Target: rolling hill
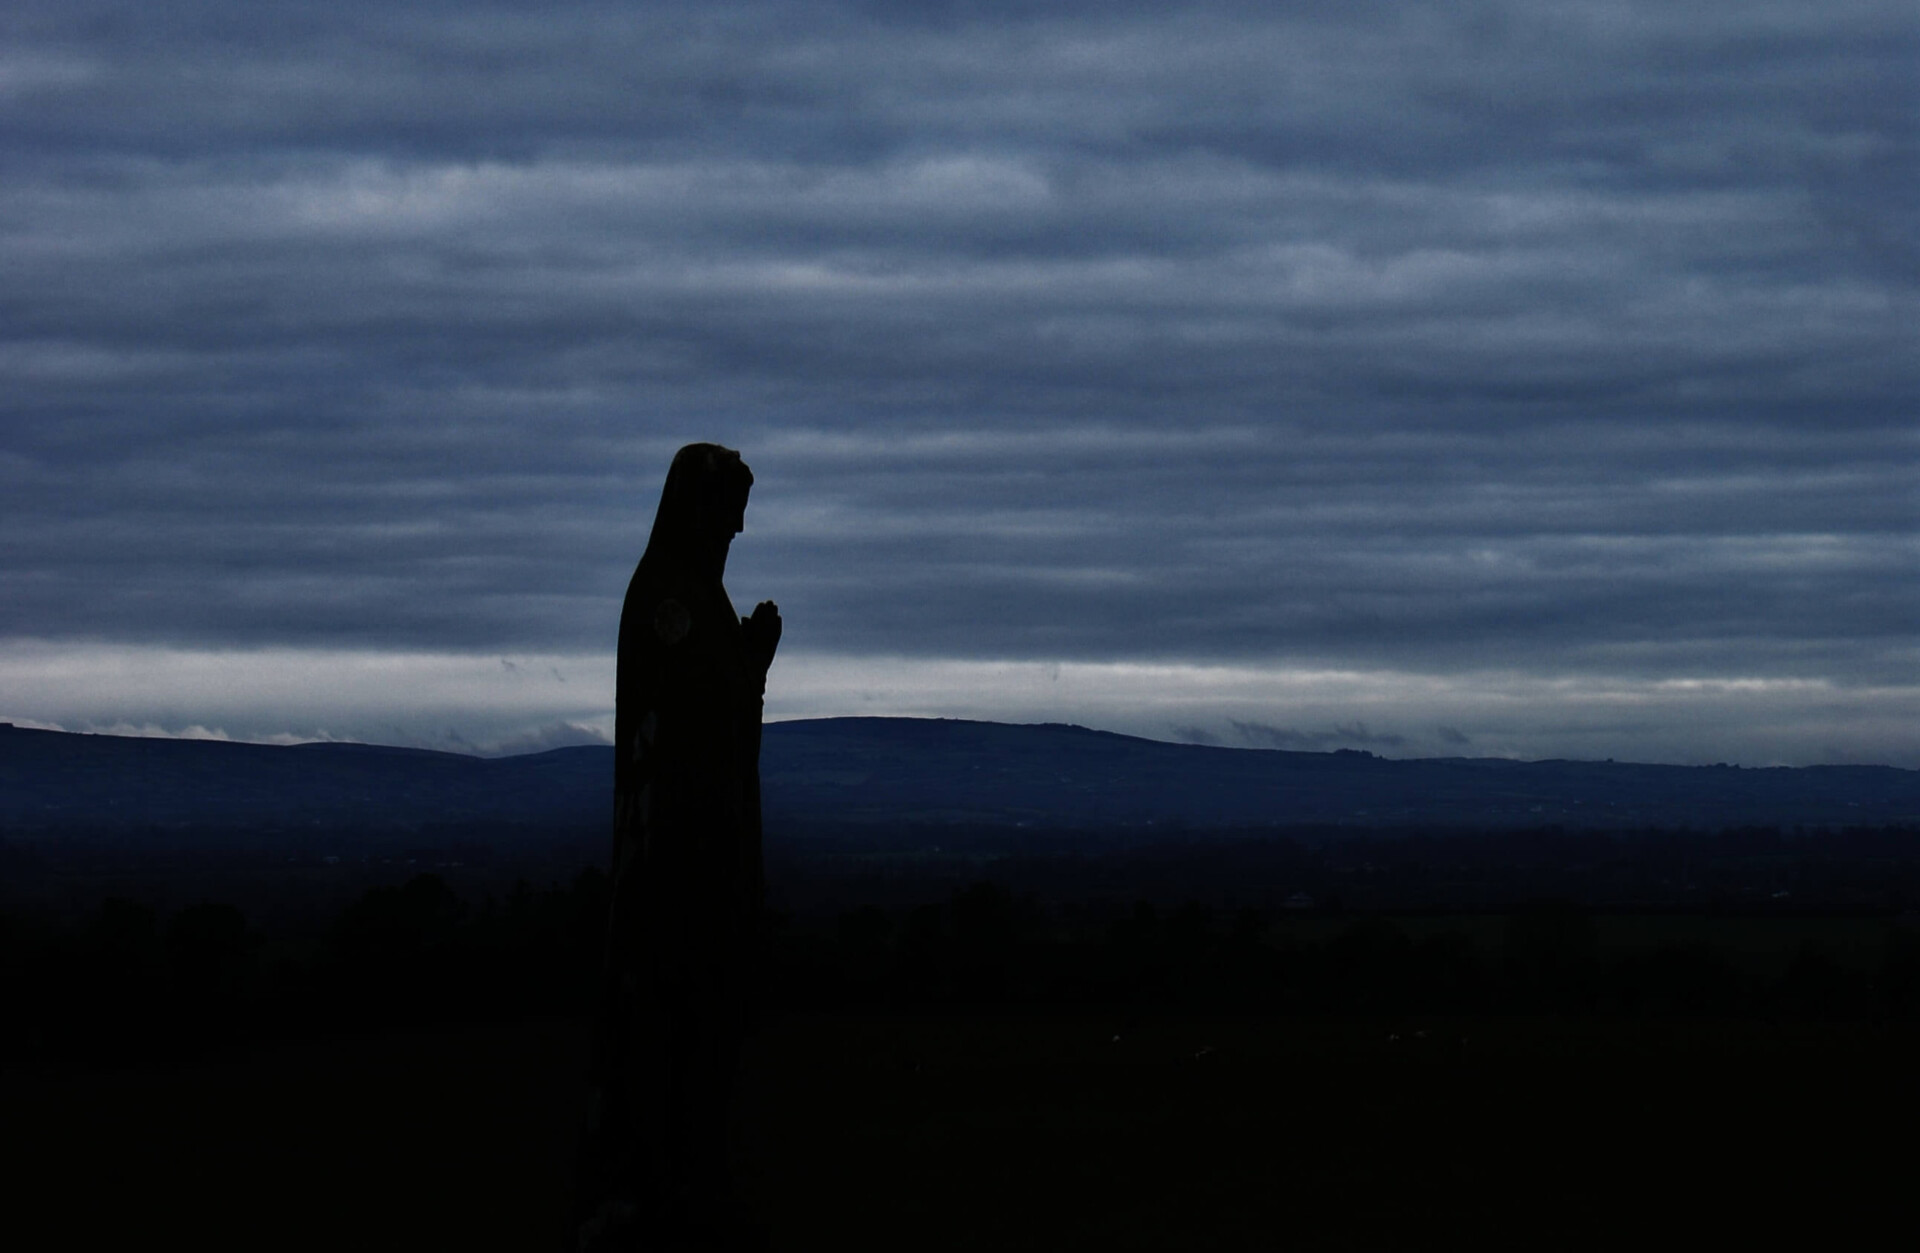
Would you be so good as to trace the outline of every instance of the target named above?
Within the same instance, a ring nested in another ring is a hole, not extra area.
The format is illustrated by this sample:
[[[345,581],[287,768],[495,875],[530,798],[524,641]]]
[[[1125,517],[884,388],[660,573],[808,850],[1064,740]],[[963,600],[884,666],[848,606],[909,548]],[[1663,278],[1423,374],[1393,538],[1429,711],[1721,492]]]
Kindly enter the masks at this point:
[[[762,771],[769,834],[890,824],[1065,828],[1373,827],[1584,828],[1883,825],[1920,822],[1920,772],[1876,765],[1754,769],[1475,758],[1392,760],[1350,750],[1316,753],[1174,744],[1059,724],[1017,725],[937,719],[840,718],[773,723],[766,727]],[[588,827],[604,822],[610,806],[611,748],[576,747],[496,760],[425,750],[333,743],[284,746],[87,735],[0,726],[0,828],[20,837],[48,831],[248,828],[293,831],[405,831],[480,823]]]

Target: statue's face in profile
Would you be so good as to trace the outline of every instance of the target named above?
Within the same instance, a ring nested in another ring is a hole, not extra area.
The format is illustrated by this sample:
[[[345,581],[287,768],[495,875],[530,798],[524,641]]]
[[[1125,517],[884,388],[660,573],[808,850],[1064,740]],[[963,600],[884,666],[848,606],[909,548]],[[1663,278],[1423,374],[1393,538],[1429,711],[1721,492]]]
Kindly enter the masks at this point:
[[[722,551],[744,528],[744,515],[754,476],[736,451],[712,444],[690,444],[676,454],[663,495],[657,522],[665,522],[670,529],[659,534],[680,537],[675,542],[719,546]]]
[[[728,484],[728,489],[717,493],[705,501],[707,516],[704,523],[710,534],[728,537],[741,533],[744,529],[744,517],[750,486],[750,479],[742,484]]]

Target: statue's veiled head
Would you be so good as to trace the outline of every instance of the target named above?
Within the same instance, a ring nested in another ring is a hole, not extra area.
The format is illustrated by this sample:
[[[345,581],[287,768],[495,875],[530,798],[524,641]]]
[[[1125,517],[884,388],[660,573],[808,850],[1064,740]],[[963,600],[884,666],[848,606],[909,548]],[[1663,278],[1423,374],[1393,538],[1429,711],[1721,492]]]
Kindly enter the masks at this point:
[[[722,567],[733,536],[741,532],[753,476],[737,451],[712,443],[694,443],[679,449],[671,463],[647,551],[647,560],[683,568],[705,567],[717,560]]]

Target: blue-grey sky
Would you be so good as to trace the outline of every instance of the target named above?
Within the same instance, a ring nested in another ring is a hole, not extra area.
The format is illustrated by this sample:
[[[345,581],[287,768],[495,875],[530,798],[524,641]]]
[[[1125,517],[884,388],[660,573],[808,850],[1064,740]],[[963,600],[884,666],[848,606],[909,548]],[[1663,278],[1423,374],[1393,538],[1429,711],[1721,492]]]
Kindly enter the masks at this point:
[[[0,717],[40,725],[279,739],[327,736],[497,750],[585,740],[608,727],[617,608],[674,447],[701,438],[741,448],[758,480],[728,581],[740,605],[774,597],[788,620],[769,716],[894,713],[1069,721],[1168,738],[1266,746],[1680,761],[1920,763],[1920,161],[1920,23],[1910,3],[1014,4],[154,4],[11,0],[0,27]]]

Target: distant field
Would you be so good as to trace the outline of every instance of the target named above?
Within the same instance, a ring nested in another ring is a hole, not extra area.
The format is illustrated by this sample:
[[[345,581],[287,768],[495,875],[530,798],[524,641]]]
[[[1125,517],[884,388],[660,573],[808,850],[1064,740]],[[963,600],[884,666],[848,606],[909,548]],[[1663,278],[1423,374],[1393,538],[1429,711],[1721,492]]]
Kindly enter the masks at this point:
[[[1528,1019],[1215,1018],[1087,1013],[969,1014],[791,1014],[770,1022],[751,1052],[740,1124],[742,1188],[782,1248],[990,1249],[1371,1247],[1430,1242],[1447,1231],[1497,1245],[1537,1239],[1557,1248],[1658,1230],[1724,1237],[1806,1217],[1834,1230],[1908,1204],[1910,1147],[1898,1137],[1918,1111],[1908,1035],[1859,1027]],[[186,1069],[5,1079],[8,1141],[32,1148],[9,1179],[16,1229],[50,1223],[68,1248],[184,1240],[193,1248],[555,1248],[581,1091],[584,1030],[571,1020],[285,1045]]]

